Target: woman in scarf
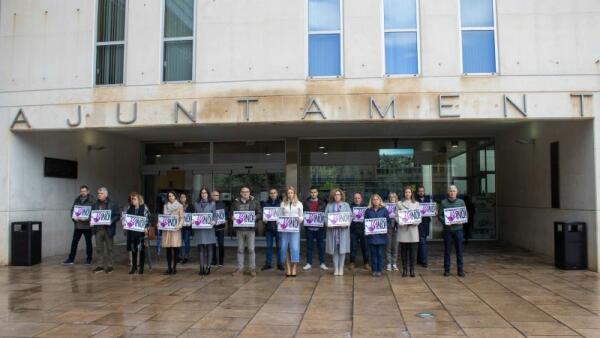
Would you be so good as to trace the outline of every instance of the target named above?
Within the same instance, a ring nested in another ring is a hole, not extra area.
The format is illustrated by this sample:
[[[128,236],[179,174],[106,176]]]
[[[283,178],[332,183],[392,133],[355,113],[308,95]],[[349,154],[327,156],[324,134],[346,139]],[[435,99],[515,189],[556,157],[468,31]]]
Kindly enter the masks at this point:
[[[349,226],[341,227],[332,227],[327,224],[326,241],[326,252],[333,256],[334,276],[343,276],[345,254],[350,252],[350,233]],[[331,190],[329,198],[329,202],[325,210],[325,222],[327,223],[329,213],[335,213],[344,212],[351,213],[352,211],[348,203],[345,202],[345,194],[341,189],[336,188]]]
[[[173,191],[169,191],[167,195],[168,200],[163,209],[163,214],[177,216],[178,220],[178,223],[175,231],[162,231],[162,237],[161,246],[166,249],[167,264],[168,268],[165,273],[167,275],[176,274],[176,269],[178,257],[178,251],[182,244],[181,235],[181,230],[184,219],[184,215],[183,206],[178,201],[176,193]]]
[[[398,222],[397,239],[400,246],[402,266],[402,277],[407,277],[410,268],[410,276],[415,278],[415,268],[419,238],[418,225],[422,222],[418,222],[413,224],[406,224],[400,225]],[[415,201],[412,189],[409,185],[403,188],[403,200],[397,203],[397,210],[410,210],[419,209],[419,202]]]
[[[213,247],[216,243],[215,229],[213,227],[209,229],[194,229],[194,237],[198,247],[200,266],[199,275],[206,275],[210,274],[210,265],[212,261]],[[212,225],[214,226],[216,215],[216,207],[214,202],[209,199],[209,191],[205,188],[201,188],[198,202],[194,205],[196,213],[211,213],[213,217]]]
[[[148,232],[148,228],[150,224],[150,219],[151,215],[149,209],[144,203],[143,197],[138,192],[131,192],[129,195],[129,204],[126,214],[138,216],[146,218],[145,231],[141,232],[126,230],[127,248],[132,254],[132,264],[129,274],[139,273],[140,275],[144,273],[145,254],[144,245],[144,239]],[[139,265],[139,272],[138,269],[138,263]]]

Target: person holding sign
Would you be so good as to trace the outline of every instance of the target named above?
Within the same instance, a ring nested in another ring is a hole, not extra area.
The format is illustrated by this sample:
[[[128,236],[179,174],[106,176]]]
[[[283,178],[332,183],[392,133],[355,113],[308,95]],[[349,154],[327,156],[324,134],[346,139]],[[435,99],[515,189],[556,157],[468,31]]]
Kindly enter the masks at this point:
[[[131,217],[131,222],[142,222],[142,231],[139,231],[139,224],[131,224],[132,229],[135,225],[138,228],[134,230],[128,230],[128,224],[123,224],[126,231],[126,240],[127,250],[132,252],[132,265],[129,274],[137,273],[139,264],[139,274],[144,274],[145,252],[144,239],[150,224],[150,212],[148,208],[144,203],[143,197],[138,192],[130,192],[129,197],[130,204],[126,212],[124,217],[125,223],[130,217],[128,216],[138,216],[136,217]]]
[[[91,208],[94,202],[94,197],[89,193],[89,189],[86,185],[80,186],[80,193],[74,201],[71,210],[71,216],[74,225],[74,229],[69,256],[63,263],[63,265],[73,265],[76,256],[78,244],[83,234],[86,246],[86,265],[90,265],[92,262],[93,251],[92,242],[92,230],[89,219],[91,212]]]
[[[388,202],[385,204],[388,209],[389,217],[387,237],[386,252],[387,263],[386,270],[389,271],[398,271],[397,263],[398,253],[397,228],[396,218],[396,214],[395,210],[397,206],[398,200],[398,196],[395,191],[388,194]]]
[[[412,189],[409,185],[403,188],[403,197],[402,201],[397,203],[398,217],[397,224],[398,222],[397,240],[400,246],[402,266],[402,277],[406,277],[410,269],[410,277],[415,277],[415,268],[418,244],[419,240],[418,226],[421,222],[419,203],[415,201]]]
[[[328,203],[325,212],[325,221],[327,226],[326,243],[326,249],[327,253],[333,256],[334,276],[343,276],[345,256],[345,254],[350,252],[350,232],[349,227],[352,217],[352,211],[349,204],[345,202],[345,195],[343,191],[337,187],[331,190]],[[330,214],[336,214],[335,217],[345,218],[346,215],[349,220],[345,220],[336,221]]]
[[[351,205],[353,213],[353,220],[350,226],[350,236],[351,240],[350,255],[350,270],[355,270],[355,262],[359,247],[362,252],[363,262],[365,270],[370,271],[369,260],[365,235],[364,220],[364,214],[366,210],[366,205],[363,201],[363,196],[359,193],[355,193],[353,196],[353,201]]]
[[[192,234],[191,223],[191,214],[195,213],[194,205],[188,201],[187,194],[181,193],[179,197],[179,201],[182,205],[184,212],[184,221],[183,226],[181,230],[182,239],[182,243],[183,249],[179,251],[179,255],[178,257],[179,263],[183,264],[187,263],[190,257],[190,238]]]
[[[454,184],[448,187],[447,198],[441,201],[438,211],[438,218],[444,227],[443,231],[444,247],[444,276],[450,276],[451,258],[452,245],[453,243],[456,251],[457,268],[458,276],[463,277],[465,276],[463,265],[463,225],[468,220],[466,208],[464,201],[458,198],[458,189]]]
[[[417,264],[427,268],[428,264],[428,258],[427,239],[430,233],[431,216],[422,215],[422,222],[418,225],[419,235],[419,241],[417,253]],[[417,188],[417,194],[416,201],[423,207],[424,202],[435,206],[433,200],[430,196],[426,196],[425,189],[422,185]]]
[[[212,261],[213,250],[212,246],[216,244],[216,239],[213,219],[215,219],[216,213],[216,208],[215,203],[209,200],[209,191],[205,188],[201,188],[198,202],[194,204],[195,209],[195,213],[207,214],[211,215],[211,219],[208,223],[212,226],[209,228],[194,228],[194,236],[198,248],[200,269],[199,275],[210,275],[210,264]]]
[[[368,220],[381,220],[381,222],[385,222],[386,233],[382,233],[366,234],[366,239],[369,245],[370,251],[372,274],[375,277],[379,277],[382,275],[384,254],[384,250],[387,240],[387,223],[389,220],[389,215],[388,211],[385,207],[381,198],[378,194],[373,194],[369,202],[368,208],[365,212],[365,227],[367,226]]]
[[[263,211],[263,220],[265,227],[266,250],[265,264],[261,269],[262,271],[271,269],[272,258],[273,254],[273,246],[275,241],[277,265],[278,270],[283,270],[283,265],[280,250],[281,246],[280,239],[277,229],[277,216],[280,211],[281,199],[279,198],[277,189],[271,188],[269,191],[269,198],[262,203]]]
[[[182,204],[178,201],[176,193],[170,190],[167,194],[167,201],[163,208],[163,215],[168,215],[175,216],[178,221],[175,230],[162,230],[161,246],[166,249],[167,267],[168,267],[164,274],[169,275],[176,274],[176,269],[178,257],[178,251],[182,244],[181,230],[184,219],[184,213]]]
[[[278,221],[278,229],[281,245],[280,256],[285,257],[285,266],[286,276],[296,277],[297,272],[297,268],[300,258],[300,234],[299,227],[303,220],[303,205],[298,201],[295,188],[291,186],[287,187],[285,195],[280,205],[281,211],[281,216]],[[295,220],[291,220],[288,218],[295,218]],[[289,256],[288,254],[289,247]]]
[[[116,231],[116,224],[122,216],[117,203],[108,198],[108,190],[104,187],[100,187],[97,192],[97,200],[92,206],[91,220],[90,223],[93,227],[96,243],[96,256],[102,259],[102,266],[97,267],[92,271],[95,273],[105,272],[107,275],[113,272],[113,242]],[[94,216],[98,214],[98,219]]]
[[[248,247],[248,272],[252,277],[256,277],[255,250],[255,234],[256,222],[262,221],[262,209],[258,200],[250,195],[250,188],[247,186],[242,186],[240,190],[240,196],[234,200],[231,206],[231,214],[233,225],[236,229],[236,235],[238,244],[237,253],[237,270],[232,273],[233,276],[238,276],[244,274],[245,248]]]
[[[216,216],[214,230],[215,228],[216,245],[213,245],[213,258],[212,265],[217,265],[222,267],[224,264],[224,241],[226,221],[227,209],[225,203],[220,200],[220,192],[216,189],[211,192],[211,198],[215,205],[216,210],[215,212]],[[217,244],[218,246],[218,254],[217,252]]]
[[[317,245],[320,269],[324,270],[328,270],[328,268],[325,264],[325,230],[322,223],[320,226],[309,226],[305,220],[306,246],[306,251],[307,263],[303,268],[306,272],[312,268],[313,260],[313,249],[314,241],[316,241]],[[310,195],[304,202],[303,207],[304,211],[315,213],[324,213],[327,203],[324,199],[319,198],[319,192],[317,186],[310,187]]]

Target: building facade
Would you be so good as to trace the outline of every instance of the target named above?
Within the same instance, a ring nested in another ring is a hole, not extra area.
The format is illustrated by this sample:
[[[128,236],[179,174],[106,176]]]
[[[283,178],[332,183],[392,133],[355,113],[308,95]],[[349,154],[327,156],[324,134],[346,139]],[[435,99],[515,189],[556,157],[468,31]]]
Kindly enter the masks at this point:
[[[325,192],[338,185],[348,193],[383,194],[401,190],[404,185],[421,185],[436,198],[442,198],[449,183],[457,185],[472,207],[471,239],[500,240],[552,256],[554,221],[581,221],[587,224],[588,268],[598,271],[599,172],[598,95],[600,88],[600,3],[593,0],[527,0],[93,0],[0,0],[0,222],[43,220],[44,256],[66,253],[71,234],[69,207],[80,185],[107,186],[111,196],[124,205],[128,191],[141,191],[154,211],[160,208],[161,196],[169,189],[197,194],[202,186],[219,189],[226,200],[234,197],[242,184],[250,184],[256,197],[265,198],[269,186],[296,185],[304,198],[312,184]],[[57,178],[44,169],[51,159],[76,161],[77,178]],[[0,232],[0,263],[9,264],[9,226]],[[432,240],[440,238],[440,224],[433,224]]]

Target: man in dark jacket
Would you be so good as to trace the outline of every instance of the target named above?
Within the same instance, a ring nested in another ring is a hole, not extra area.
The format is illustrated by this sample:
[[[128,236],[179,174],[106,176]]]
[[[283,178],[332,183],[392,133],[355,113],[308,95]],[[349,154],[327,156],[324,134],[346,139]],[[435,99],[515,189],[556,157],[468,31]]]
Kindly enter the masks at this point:
[[[75,206],[89,208],[90,210],[94,202],[94,197],[89,194],[89,189],[86,185],[80,186],[80,194],[74,201],[71,209],[70,214],[74,224],[74,230],[71,245],[70,253],[67,259],[63,263],[63,265],[73,265],[76,256],[78,245],[82,235],[84,236],[86,244],[86,265],[90,265],[92,262],[93,251],[92,242],[92,231],[89,220],[89,214],[85,217],[79,217],[74,214]]]
[[[243,186],[240,190],[240,196],[233,201],[231,208],[231,217],[233,220],[233,215],[235,211],[253,211],[255,215],[254,226],[250,227],[236,227],[236,235],[238,244],[237,259],[238,269],[231,275],[238,276],[244,273],[245,248],[248,247],[249,263],[249,273],[252,277],[256,277],[255,250],[255,235],[256,223],[262,220],[262,209],[258,200],[250,195],[250,188],[247,186]]]
[[[102,266],[99,266],[93,270],[94,273],[98,273],[103,271],[108,274],[113,271],[113,242],[116,231],[116,223],[121,219],[121,214],[117,203],[108,198],[108,190],[104,187],[100,187],[97,192],[97,201],[92,205],[92,210],[111,210],[111,225],[97,225],[93,227],[94,233],[96,240],[96,255],[99,260],[102,256]]]
[[[351,223],[350,228],[351,248],[350,253],[350,270],[354,270],[355,268],[356,257],[358,252],[359,246],[361,250],[363,258],[363,263],[366,270],[370,271],[367,248],[366,240],[364,230],[364,221],[354,221],[354,219]],[[360,207],[364,207],[368,206],[364,202],[361,193],[355,193],[353,197],[353,201],[351,204],[351,208]]]
[[[325,227],[311,227],[307,226],[305,227],[307,251],[307,263],[303,268],[306,272],[312,268],[313,258],[313,240],[317,242],[319,261],[320,267],[323,271],[328,269],[324,262],[325,248]],[[319,199],[319,192],[318,188],[314,186],[310,188],[310,196],[304,201],[303,206],[304,212],[324,212],[328,203],[323,199]]]
[[[272,268],[271,263],[272,263],[273,249],[273,245],[275,241],[276,251],[277,266],[279,270],[284,270],[280,252],[279,251],[280,246],[280,242],[277,230],[277,221],[264,221],[265,226],[266,248],[266,257],[265,264],[261,270],[267,270]],[[277,189],[271,188],[269,191],[269,198],[262,202],[262,208],[269,207],[279,208],[281,204],[281,199],[279,198]],[[264,209],[263,211],[263,218],[264,216]]]
[[[214,225],[216,239],[217,239],[217,245],[215,245],[213,245],[213,260],[212,265],[223,266],[224,262],[224,241],[226,221],[223,223]],[[211,192],[211,199],[214,201],[217,212],[222,212],[224,216],[228,216],[227,207],[224,202],[220,200],[220,192],[216,189]],[[218,256],[217,253],[217,246],[218,245]]]
[[[438,218],[442,223],[443,227],[444,251],[444,276],[450,276],[451,257],[452,245],[454,244],[457,262],[457,274],[461,277],[465,277],[465,273],[463,267],[463,224],[446,224],[444,217],[444,210],[450,208],[455,208],[466,207],[464,201],[458,198],[458,189],[455,185],[451,185],[448,189],[448,196],[446,199],[442,200],[438,208]]]
[[[422,222],[418,225],[419,235],[419,240],[417,258],[417,263],[426,268],[428,265],[428,258],[427,237],[429,236],[430,232],[431,217],[422,217]],[[422,185],[417,188],[417,196],[416,200],[420,203],[431,203],[433,199],[429,196],[426,196],[425,189]]]

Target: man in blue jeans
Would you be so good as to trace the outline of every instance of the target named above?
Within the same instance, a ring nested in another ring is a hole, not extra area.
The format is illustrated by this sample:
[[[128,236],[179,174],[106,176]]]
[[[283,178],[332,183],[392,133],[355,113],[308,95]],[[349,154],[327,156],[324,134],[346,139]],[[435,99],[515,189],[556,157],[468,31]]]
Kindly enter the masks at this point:
[[[318,249],[319,262],[321,270],[328,270],[328,269],[324,262],[325,248],[325,231],[324,227],[312,227],[306,226],[305,228],[307,244],[307,263],[303,268],[306,272],[312,268],[313,258],[313,241],[316,240]],[[303,207],[304,211],[317,212],[324,212],[327,204],[325,200],[319,198],[319,190],[315,187],[310,187],[310,195],[304,202]]]
[[[422,222],[418,225],[419,235],[419,239],[417,259],[417,263],[422,266],[426,268],[428,267],[428,258],[427,237],[429,236],[430,232],[431,217],[422,217]],[[425,189],[422,185],[417,188],[417,201],[420,203],[431,203],[432,201],[431,196],[426,196]]]
[[[457,274],[461,277],[465,277],[463,265],[463,224],[446,224],[444,214],[444,209],[453,208],[465,207],[464,201],[458,198],[458,190],[455,185],[451,185],[448,189],[448,197],[441,201],[438,210],[438,219],[443,223],[444,255],[444,277],[450,276],[451,258],[452,245],[455,247],[457,263]]]
[[[261,269],[261,271],[268,270],[272,268],[271,264],[272,262],[273,250],[273,245],[275,241],[276,251],[277,266],[278,270],[284,270],[283,263],[281,257],[279,248],[281,244],[278,234],[276,221],[265,221],[266,255],[265,265]],[[281,204],[281,199],[279,198],[277,189],[271,188],[269,191],[269,198],[265,201],[262,202],[262,207],[273,207],[280,208]],[[264,216],[264,209],[263,211],[263,218]]]

